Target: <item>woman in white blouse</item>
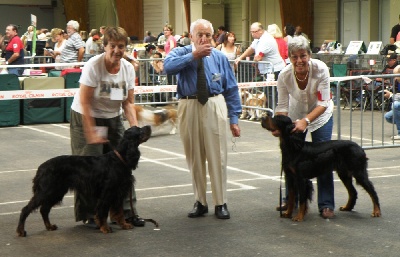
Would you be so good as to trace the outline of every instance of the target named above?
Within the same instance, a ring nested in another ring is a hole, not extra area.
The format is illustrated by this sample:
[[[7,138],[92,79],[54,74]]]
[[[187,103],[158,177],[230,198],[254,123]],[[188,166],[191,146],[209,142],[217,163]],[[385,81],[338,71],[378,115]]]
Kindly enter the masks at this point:
[[[319,60],[311,59],[311,49],[306,39],[302,37],[294,37],[288,45],[289,51],[290,64],[283,69],[280,73],[277,84],[278,92],[278,101],[275,114],[288,115],[294,122],[295,127],[292,132],[296,133],[305,140],[307,131],[311,131],[312,142],[326,141],[331,140],[333,125],[333,102],[331,99],[329,77],[329,70],[325,63]],[[333,174],[331,173],[317,177],[318,187],[318,208],[323,218],[330,218],[334,216],[334,195]],[[279,206],[276,210],[285,209],[285,205]],[[273,132],[273,136],[278,136],[278,132]]]

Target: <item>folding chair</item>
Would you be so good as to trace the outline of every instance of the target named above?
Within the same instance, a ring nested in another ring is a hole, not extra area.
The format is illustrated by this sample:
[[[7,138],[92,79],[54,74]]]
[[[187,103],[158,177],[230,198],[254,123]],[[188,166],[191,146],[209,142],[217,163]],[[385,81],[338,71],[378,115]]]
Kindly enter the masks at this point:
[[[352,80],[345,86],[341,88],[343,93],[343,95],[345,102],[343,109],[347,106],[353,110],[359,107],[364,111],[367,105],[371,103],[368,92],[366,92],[366,83],[361,79],[355,79],[357,80]],[[373,75],[375,71],[373,70],[351,70],[349,73],[350,76],[369,75]]]

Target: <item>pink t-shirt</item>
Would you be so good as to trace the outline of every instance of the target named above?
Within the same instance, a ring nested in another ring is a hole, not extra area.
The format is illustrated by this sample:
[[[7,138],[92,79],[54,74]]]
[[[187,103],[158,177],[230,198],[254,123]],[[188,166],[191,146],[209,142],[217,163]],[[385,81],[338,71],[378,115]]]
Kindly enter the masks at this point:
[[[177,45],[177,42],[174,36],[173,35],[169,35],[171,36],[166,40],[166,43],[164,47],[165,53],[167,54],[171,51],[171,47],[170,43],[171,39],[174,43],[174,47],[178,46]]]

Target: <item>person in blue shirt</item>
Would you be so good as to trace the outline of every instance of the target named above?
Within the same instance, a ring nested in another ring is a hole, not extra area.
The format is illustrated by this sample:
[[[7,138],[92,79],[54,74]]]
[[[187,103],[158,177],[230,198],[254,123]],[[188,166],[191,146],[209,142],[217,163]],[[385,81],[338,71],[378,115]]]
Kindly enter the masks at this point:
[[[226,133],[229,119],[230,127],[233,137],[240,137],[240,130],[238,123],[238,118],[242,111],[236,78],[225,55],[212,47],[211,43],[213,32],[213,26],[208,20],[200,19],[193,22],[190,27],[190,37],[193,44],[183,47],[175,48],[169,53],[164,61],[164,69],[167,74],[177,75],[177,94],[179,99],[178,110],[180,136],[183,143],[187,163],[192,176],[195,199],[193,210],[188,213],[188,217],[193,218],[202,216],[208,212],[208,208],[206,196],[207,182],[206,174],[207,162],[211,185],[215,214],[220,219],[230,219],[230,214],[227,208],[226,184],[227,180],[227,137]],[[198,59],[203,59],[204,70],[208,92],[208,100],[204,105],[197,100]]]

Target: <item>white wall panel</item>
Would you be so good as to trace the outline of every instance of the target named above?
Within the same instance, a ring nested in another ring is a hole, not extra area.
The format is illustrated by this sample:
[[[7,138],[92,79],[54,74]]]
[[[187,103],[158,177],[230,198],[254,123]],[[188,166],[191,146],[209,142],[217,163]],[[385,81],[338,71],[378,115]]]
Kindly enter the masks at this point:
[[[168,1],[162,0],[145,0],[144,2],[143,0],[144,22],[144,31],[151,31],[153,35],[154,36],[158,37],[156,36],[163,30],[163,26],[164,26],[167,20],[163,20],[165,19],[165,15],[167,15],[167,9]],[[145,38],[143,34],[140,39],[141,39]]]

